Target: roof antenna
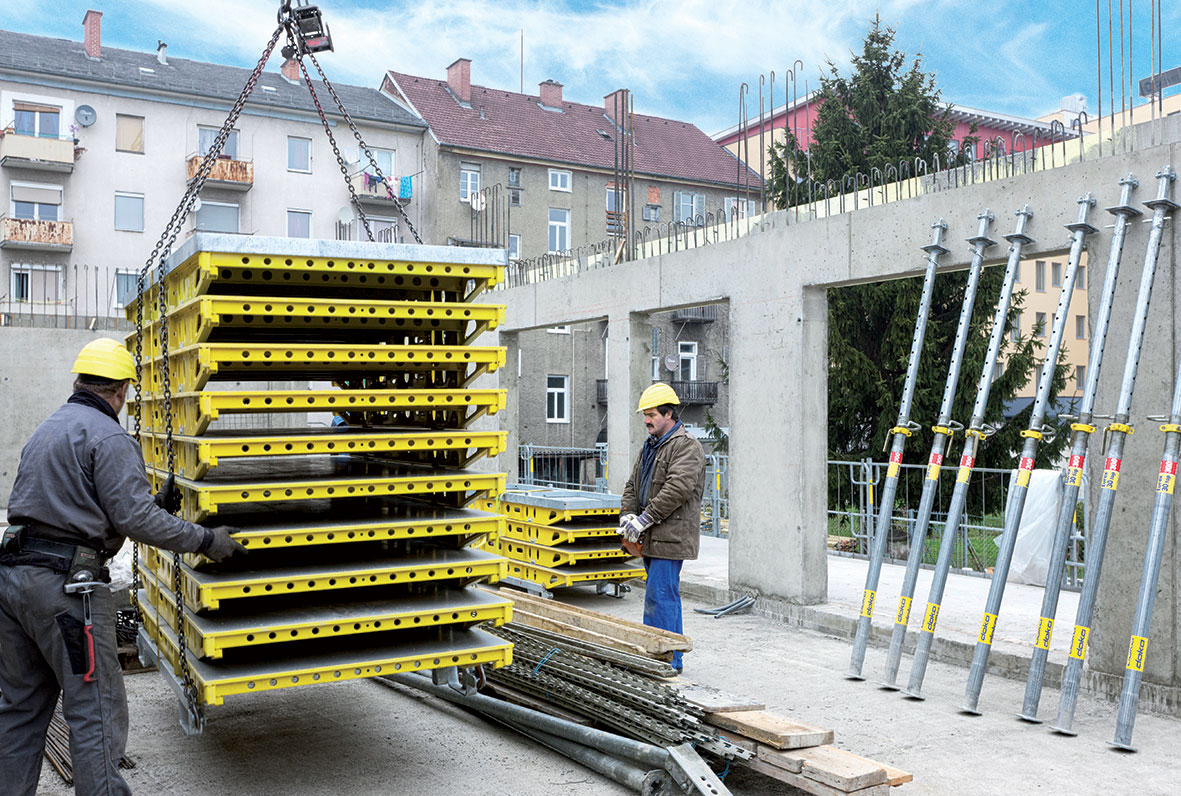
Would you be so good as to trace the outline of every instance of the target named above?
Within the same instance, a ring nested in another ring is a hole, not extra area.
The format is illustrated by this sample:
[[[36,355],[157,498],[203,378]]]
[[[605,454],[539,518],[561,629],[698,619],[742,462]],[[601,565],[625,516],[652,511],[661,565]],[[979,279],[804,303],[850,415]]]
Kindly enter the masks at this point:
[[[520,93],[524,93],[523,75],[524,55],[524,36],[523,27],[520,30]]]

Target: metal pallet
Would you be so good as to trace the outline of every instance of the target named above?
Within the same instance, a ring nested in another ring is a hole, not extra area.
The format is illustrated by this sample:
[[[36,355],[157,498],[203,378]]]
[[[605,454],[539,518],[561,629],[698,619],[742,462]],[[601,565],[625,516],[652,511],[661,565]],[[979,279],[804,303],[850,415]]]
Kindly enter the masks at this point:
[[[540,565],[544,567],[557,567],[594,561],[632,558],[630,554],[621,548],[617,540],[613,545],[600,543],[589,545],[583,544],[555,546],[537,545],[515,539],[503,538],[487,543],[487,549],[497,552],[511,560]]]
[[[573,543],[586,540],[598,540],[609,539],[615,541],[619,540],[618,527],[615,523],[604,525],[592,523],[585,524],[571,523],[550,526],[537,524],[506,518],[504,537],[546,546],[553,546]],[[486,500],[481,505],[488,505]]]

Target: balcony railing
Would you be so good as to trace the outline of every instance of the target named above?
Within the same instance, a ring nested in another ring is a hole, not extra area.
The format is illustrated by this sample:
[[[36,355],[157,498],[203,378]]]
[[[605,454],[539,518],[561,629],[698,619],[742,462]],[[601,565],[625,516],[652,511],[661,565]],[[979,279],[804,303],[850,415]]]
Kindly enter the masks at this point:
[[[0,248],[42,251],[72,251],[72,221],[58,221],[23,219],[1,216],[0,221]]]
[[[251,160],[242,160],[224,157],[219,157],[214,162],[206,179],[205,186],[240,191],[247,191],[252,188],[254,175],[253,164]],[[194,154],[189,156],[186,162],[186,181],[192,181],[200,171],[204,156],[199,154]]]
[[[718,381],[670,381],[669,383],[673,390],[677,393],[682,405],[715,405],[718,400]]]
[[[708,305],[704,306],[683,308],[672,311],[671,318],[673,322],[696,323],[712,323],[718,319],[718,305]]]
[[[10,128],[0,132],[0,167],[16,168],[65,173],[73,172],[77,151],[72,137],[45,137],[17,134]]]
[[[374,175],[364,172],[352,176],[350,180],[359,200],[369,203],[393,206],[395,201],[390,198],[385,185]],[[393,195],[404,205],[412,199],[412,192],[408,179],[406,185],[398,178],[389,178]]]
[[[608,401],[608,379],[597,379],[595,383],[596,385],[596,404],[606,404]]]

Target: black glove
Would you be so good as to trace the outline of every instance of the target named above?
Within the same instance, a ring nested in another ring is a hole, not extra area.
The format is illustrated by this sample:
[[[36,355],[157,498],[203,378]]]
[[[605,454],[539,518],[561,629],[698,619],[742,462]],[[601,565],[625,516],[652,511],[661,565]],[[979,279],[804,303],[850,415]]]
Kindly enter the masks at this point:
[[[217,562],[221,562],[239,553],[245,554],[248,550],[230,536],[240,530],[230,526],[219,526],[212,528],[206,528],[206,537],[197,552],[206,556]]]
[[[171,514],[176,514],[181,509],[182,503],[182,494],[175,484],[175,475],[169,474],[162,488],[158,491],[154,497],[154,502],[158,506]]]

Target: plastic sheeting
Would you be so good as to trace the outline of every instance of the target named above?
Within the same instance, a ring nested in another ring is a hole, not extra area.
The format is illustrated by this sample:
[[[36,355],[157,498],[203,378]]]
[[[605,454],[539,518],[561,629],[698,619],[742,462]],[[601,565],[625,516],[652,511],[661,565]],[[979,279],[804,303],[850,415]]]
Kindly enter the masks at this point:
[[[1032,471],[1024,508],[1014,548],[1008,576],[1008,581],[1045,586],[1062,491],[1061,471],[1041,469]]]

